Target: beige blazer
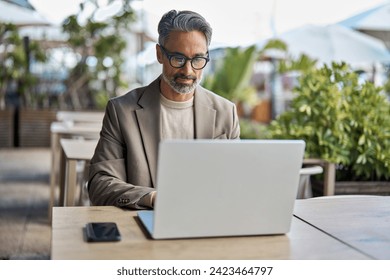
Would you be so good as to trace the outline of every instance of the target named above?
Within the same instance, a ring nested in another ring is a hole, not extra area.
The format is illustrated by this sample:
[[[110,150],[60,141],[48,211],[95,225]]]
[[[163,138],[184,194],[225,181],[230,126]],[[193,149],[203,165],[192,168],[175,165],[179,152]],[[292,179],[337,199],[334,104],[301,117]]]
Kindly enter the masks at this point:
[[[136,209],[141,209],[137,202],[145,195],[152,191],[156,184],[158,146],[160,139],[160,77],[147,86],[136,89],[122,96],[111,99],[107,105],[99,140],[93,157],[90,162],[89,183],[88,182],[90,199],[93,205],[111,205]],[[236,107],[233,103],[199,86],[195,89],[194,101],[195,139],[239,139],[240,131]]]

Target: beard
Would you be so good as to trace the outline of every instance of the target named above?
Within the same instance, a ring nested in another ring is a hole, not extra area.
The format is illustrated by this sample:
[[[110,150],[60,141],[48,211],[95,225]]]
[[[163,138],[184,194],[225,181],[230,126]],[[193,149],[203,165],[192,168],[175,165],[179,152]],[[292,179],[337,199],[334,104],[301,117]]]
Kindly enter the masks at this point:
[[[167,76],[163,73],[162,75],[165,82],[176,92],[184,95],[193,93],[196,88],[199,84],[202,78],[202,75],[199,79],[194,76],[190,75],[187,76],[182,74],[177,74],[173,76],[169,77]],[[192,79],[194,83],[190,84],[185,84],[177,82],[177,78],[188,79]]]

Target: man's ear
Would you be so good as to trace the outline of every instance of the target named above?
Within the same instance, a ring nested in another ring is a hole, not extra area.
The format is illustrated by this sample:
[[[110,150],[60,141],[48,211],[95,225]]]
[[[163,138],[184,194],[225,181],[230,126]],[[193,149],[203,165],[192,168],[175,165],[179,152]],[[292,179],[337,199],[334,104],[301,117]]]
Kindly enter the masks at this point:
[[[163,63],[163,54],[161,48],[157,43],[156,45],[156,54],[158,62],[161,64]]]

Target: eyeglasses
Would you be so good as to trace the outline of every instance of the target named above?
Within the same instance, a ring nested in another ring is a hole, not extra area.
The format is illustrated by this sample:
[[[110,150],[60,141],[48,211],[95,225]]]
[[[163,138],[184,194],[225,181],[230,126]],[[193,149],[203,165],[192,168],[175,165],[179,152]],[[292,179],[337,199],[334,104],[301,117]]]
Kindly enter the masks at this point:
[[[196,56],[192,58],[179,54],[175,53],[171,53],[166,50],[163,46],[159,45],[162,50],[168,59],[171,66],[175,68],[183,68],[187,61],[190,61],[191,63],[192,68],[196,70],[200,70],[204,68],[209,61],[209,55],[207,52],[207,57],[200,56]]]

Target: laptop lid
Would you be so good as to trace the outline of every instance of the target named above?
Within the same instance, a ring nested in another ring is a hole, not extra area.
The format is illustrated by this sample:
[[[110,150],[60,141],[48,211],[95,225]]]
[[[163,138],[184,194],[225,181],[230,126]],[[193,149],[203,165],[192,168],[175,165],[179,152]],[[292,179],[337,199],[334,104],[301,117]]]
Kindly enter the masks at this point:
[[[159,149],[157,184],[157,193],[154,211],[139,211],[139,217],[154,239],[249,235],[280,234],[288,232],[291,224],[293,209],[299,182],[299,174],[302,164],[305,145],[304,141],[298,140],[171,140],[161,142]]]

